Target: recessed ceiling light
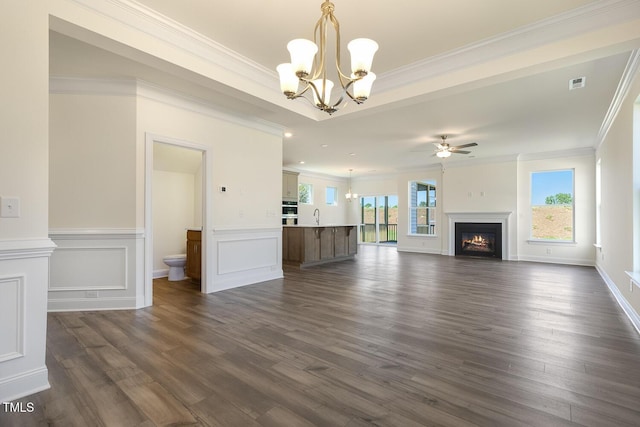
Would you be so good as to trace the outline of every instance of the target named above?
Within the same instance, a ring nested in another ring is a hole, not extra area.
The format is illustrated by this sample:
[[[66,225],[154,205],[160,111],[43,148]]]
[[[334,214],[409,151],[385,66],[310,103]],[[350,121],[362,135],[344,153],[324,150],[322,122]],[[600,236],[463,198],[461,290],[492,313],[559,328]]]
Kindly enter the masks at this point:
[[[285,138],[291,138],[293,136],[292,132],[285,132],[284,135]]]
[[[357,154],[352,152],[348,154],[351,156],[355,156]]]
[[[323,148],[327,148],[328,146],[328,144],[322,144],[321,147]]]
[[[305,162],[304,161],[300,161],[299,164],[305,164]]]

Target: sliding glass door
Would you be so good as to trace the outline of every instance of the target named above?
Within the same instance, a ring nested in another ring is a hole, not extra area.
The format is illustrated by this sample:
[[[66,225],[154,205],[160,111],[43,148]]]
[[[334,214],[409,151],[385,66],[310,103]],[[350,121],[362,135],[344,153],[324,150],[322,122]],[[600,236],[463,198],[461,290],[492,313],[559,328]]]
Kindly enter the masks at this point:
[[[397,222],[398,200],[396,195],[388,195],[386,196],[369,196],[360,198],[361,210],[360,233],[360,243],[383,244],[397,244]]]

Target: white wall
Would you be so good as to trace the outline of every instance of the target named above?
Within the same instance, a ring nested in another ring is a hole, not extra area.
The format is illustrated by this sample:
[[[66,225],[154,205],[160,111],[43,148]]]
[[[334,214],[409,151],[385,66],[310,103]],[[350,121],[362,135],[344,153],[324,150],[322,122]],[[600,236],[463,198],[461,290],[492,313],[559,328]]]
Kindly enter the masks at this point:
[[[3,132],[0,147],[0,197],[17,197],[20,203],[20,216],[15,218],[0,218],[0,402],[5,402],[49,388],[48,373],[45,363],[45,352],[47,321],[46,311],[49,259],[54,244],[47,238],[49,193],[48,178],[48,2],[4,2],[2,6],[2,24],[0,28],[0,54],[5,59],[0,70],[0,128]]]
[[[398,250],[449,255],[449,213],[508,213],[508,235],[506,259],[586,265],[594,265],[594,252],[593,245],[595,237],[594,159],[592,150],[570,153],[552,153],[529,160],[518,160],[514,158],[506,158],[493,161],[462,161],[453,163],[443,162],[444,169],[437,166],[420,171],[401,173],[393,177],[373,177],[354,181],[353,189],[361,195],[397,194],[399,202],[398,227]],[[575,168],[576,214],[576,244],[551,243],[547,244],[529,244],[530,214],[530,172],[535,171],[565,168]],[[437,217],[436,236],[413,236],[408,234],[408,183],[415,180],[434,180],[437,186]],[[359,222],[358,212],[354,212],[353,221]],[[546,253],[551,246],[551,254]]]
[[[354,202],[348,202],[345,197],[348,190],[348,184],[346,179],[341,178],[301,173],[298,177],[298,183],[312,184],[313,188],[313,199],[312,204],[299,204],[298,211],[298,223],[302,225],[308,225],[315,224],[314,212],[317,208],[320,213],[320,225],[335,224],[349,224],[349,213],[352,208],[353,210]],[[331,206],[326,204],[326,187],[333,187],[337,188],[337,205]],[[353,184],[351,189],[355,191]]]
[[[638,253],[634,254],[634,225],[638,220],[633,218],[634,212],[633,205],[638,203],[640,189],[637,180],[634,188],[634,168],[639,170],[640,164],[634,165],[640,143],[637,130],[640,124],[637,120],[634,124],[634,109],[638,120],[638,106],[634,104],[640,93],[640,77],[636,75],[632,86],[605,140],[596,153],[596,160],[600,158],[602,171],[601,248],[596,254],[596,266],[623,308],[631,318],[635,318],[636,327],[640,329],[640,289],[631,290],[629,278],[624,272],[634,270],[634,257],[640,257]]]
[[[50,127],[49,185],[50,191],[49,218],[49,235],[58,246],[51,259],[51,268],[48,307],[50,311],[128,308],[136,307],[136,288],[139,270],[138,265],[144,260],[140,251],[143,240],[143,229],[136,229],[136,149],[135,145],[136,111],[135,83],[107,82],[54,78],[50,85]]]
[[[145,267],[146,149],[148,134],[163,135],[175,140],[191,142],[207,152],[209,216],[205,222],[194,206],[204,204],[193,195],[200,190],[193,174],[184,178],[191,182],[187,195],[184,186],[167,201],[162,194],[150,197],[152,215],[159,224],[176,212],[168,212],[184,202],[190,206],[189,211],[178,214],[185,217],[177,233],[184,234],[185,228],[207,223],[208,252],[205,264],[207,292],[258,282],[282,276],[280,219],[281,163],[281,139],[274,128],[218,113],[212,108],[171,93],[132,82],[91,80],[52,79],[51,174],[52,201],[51,205],[50,234],[62,249],[53,255],[49,310],[111,309],[140,307],[148,303],[150,278],[165,252],[185,252],[184,246],[173,239],[167,248],[149,248],[156,261],[150,260],[148,274]],[[246,257],[246,247],[259,248],[269,252]],[[164,231],[155,231],[161,234],[152,239],[162,245]],[[83,259],[83,268],[76,268],[73,259]],[[216,191],[222,185],[227,186],[227,193]],[[224,233],[224,238],[218,238],[215,232]],[[230,246],[229,241],[242,242]]]
[[[99,93],[100,88],[80,86],[83,82],[79,81],[76,87],[63,86],[70,82],[58,79],[52,81],[52,93],[50,99],[50,165],[49,184],[50,190],[49,227],[54,230],[122,229],[135,227],[136,211],[136,193],[134,185],[136,173],[135,132],[136,126],[136,98],[132,87],[128,94],[119,94],[116,87],[110,88],[115,94]]]
[[[163,261],[163,257],[167,255],[186,253],[186,229],[196,227],[195,216],[195,204],[196,174],[174,172],[154,170],[153,177],[153,277],[164,277],[168,275],[169,268]]]
[[[205,290],[211,292],[254,283],[282,276],[281,250],[281,217],[282,143],[281,130],[240,118],[230,117],[210,108],[168,92],[142,84],[138,89],[137,128],[138,171],[144,171],[144,154],[149,135],[161,139],[166,138],[192,144],[206,152],[208,176],[208,197],[211,201],[209,217],[203,219]],[[144,212],[144,173],[138,176],[138,210]],[[143,215],[137,224],[142,227],[145,220]],[[219,191],[222,186],[227,187],[225,192]]]

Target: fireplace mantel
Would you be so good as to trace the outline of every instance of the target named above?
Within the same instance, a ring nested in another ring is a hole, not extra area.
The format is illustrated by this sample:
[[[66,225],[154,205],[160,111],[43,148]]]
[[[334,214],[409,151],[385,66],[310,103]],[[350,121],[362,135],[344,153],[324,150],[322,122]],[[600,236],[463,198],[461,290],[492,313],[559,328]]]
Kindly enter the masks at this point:
[[[511,211],[508,212],[445,212],[445,215],[448,217],[449,235],[448,255],[455,256],[455,223],[470,223],[474,222],[481,223],[498,223],[502,224],[502,260],[509,260],[509,220],[512,213]]]

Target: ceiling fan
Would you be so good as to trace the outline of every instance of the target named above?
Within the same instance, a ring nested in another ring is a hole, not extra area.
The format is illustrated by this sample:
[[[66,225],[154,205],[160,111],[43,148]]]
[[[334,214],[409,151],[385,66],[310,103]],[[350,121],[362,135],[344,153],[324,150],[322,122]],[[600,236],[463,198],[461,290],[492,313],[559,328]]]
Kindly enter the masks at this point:
[[[437,149],[434,155],[441,158],[445,158],[449,157],[452,153],[463,154],[470,154],[470,151],[462,150],[460,149],[476,146],[479,144],[475,143],[471,143],[455,146],[450,146],[446,141],[448,135],[441,135],[442,142],[438,143],[433,143],[436,145]]]

